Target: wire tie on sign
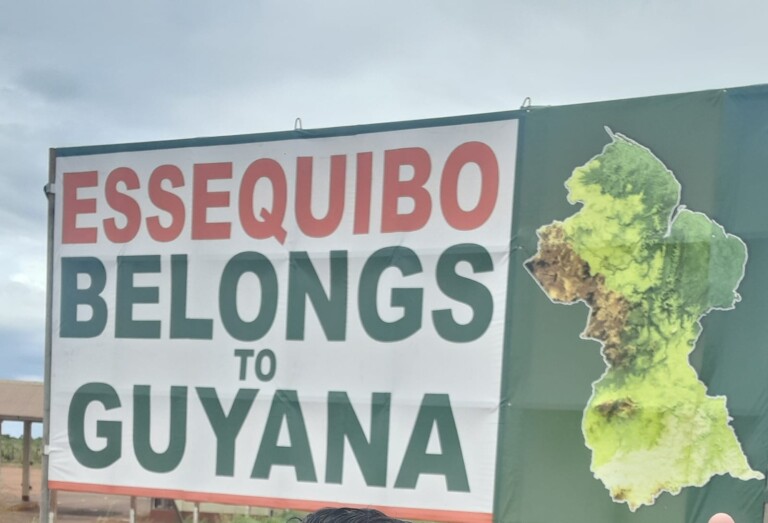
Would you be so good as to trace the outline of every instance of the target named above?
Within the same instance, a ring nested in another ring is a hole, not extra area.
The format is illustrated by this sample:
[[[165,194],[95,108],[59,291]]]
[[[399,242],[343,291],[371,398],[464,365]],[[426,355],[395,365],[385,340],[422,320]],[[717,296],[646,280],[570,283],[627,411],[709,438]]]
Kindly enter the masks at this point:
[[[531,97],[527,96],[526,96],[523,101],[520,107],[521,110],[525,109],[529,109],[531,107],[532,103]]]
[[[302,121],[300,117],[298,117],[295,119],[294,126],[294,130],[297,131],[303,130],[302,123]]]

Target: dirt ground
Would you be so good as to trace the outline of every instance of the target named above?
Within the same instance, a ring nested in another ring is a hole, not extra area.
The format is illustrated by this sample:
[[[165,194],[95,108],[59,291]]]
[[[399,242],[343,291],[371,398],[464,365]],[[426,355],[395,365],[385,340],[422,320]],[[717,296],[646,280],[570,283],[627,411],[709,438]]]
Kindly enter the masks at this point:
[[[130,498],[121,496],[108,496],[97,494],[86,494],[59,492],[58,497],[58,509],[56,521],[62,523],[122,523],[129,521]],[[31,473],[31,490],[29,503],[21,503],[22,468],[18,466],[3,464],[0,468],[0,523],[37,523],[39,519],[39,501],[41,478],[39,468],[32,468]],[[145,522],[149,511],[149,499],[139,499],[137,505],[137,517]]]

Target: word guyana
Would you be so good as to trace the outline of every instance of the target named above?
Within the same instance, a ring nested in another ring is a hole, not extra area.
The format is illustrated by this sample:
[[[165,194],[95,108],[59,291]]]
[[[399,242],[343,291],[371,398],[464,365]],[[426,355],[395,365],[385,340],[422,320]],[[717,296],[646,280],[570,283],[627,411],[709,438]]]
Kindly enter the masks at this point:
[[[121,398],[113,387],[105,383],[88,383],[78,388],[70,404],[68,419],[70,445],[75,458],[81,465],[93,469],[107,468],[124,457],[124,436],[131,437],[135,458],[143,469],[155,473],[168,473],[180,466],[185,454],[188,428],[194,426],[194,433],[210,430],[216,440],[215,475],[221,477],[234,477],[235,463],[246,458],[236,454],[236,442],[260,389],[239,388],[227,411],[214,387],[197,387],[194,392],[206,415],[208,423],[187,424],[189,387],[173,385],[170,389],[170,422],[167,448],[160,450],[153,449],[151,433],[151,387],[137,384],[133,389],[133,427],[124,427],[122,421],[102,419],[86,422],[86,412],[93,403],[100,403],[107,412],[122,408]],[[371,422],[367,437],[347,393],[340,391],[330,391],[327,400],[327,417],[325,483],[342,484],[345,448],[350,449],[368,486],[383,487],[392,484],[387,476],[388,460],[402,458],[393,488],[414,489],[421,474],[444,476],[448,491],[470,492],[463,454],[448,394],[424,394],[403,456],[393,456],[389,451],[391,393],[373,393],[371,397]],[[317,473],[310,446],[310,435],[317,437],[315,431],[308,431],[298,393],[293,390],[276,390],[273,396],[255,455],[250,475],[252,479],[269,479],[273,466],[293,467],[298,482],[318,482]],[[426,452],[433,433],[440,441],[441,453]],[[86,435],[94,433],[104,441],[95,448],[89,446]],[[287,431],[290,445],[279,444],[281,430]],[[248,441],[256,441],[255,434],[246,434]]]

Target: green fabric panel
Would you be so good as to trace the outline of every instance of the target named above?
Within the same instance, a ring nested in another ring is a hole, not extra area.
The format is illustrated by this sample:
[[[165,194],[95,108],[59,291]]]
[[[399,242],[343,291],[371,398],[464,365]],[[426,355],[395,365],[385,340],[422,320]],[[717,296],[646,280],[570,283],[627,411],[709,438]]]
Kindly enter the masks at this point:
[[[740,523],[762,522],[765,481],[744,481],[725,476],[714,477],[705,487],[686,487],[676,497],[664,492],[653,505],[630,512],[626,504],[613,502],[605,486],[590,473],[591,451],[585,446],[581,426],[582,413],[596,382],[605,370],[598,342],[579,338],[587,323],[588,308],[584,304],[564,305],[551,302],[522,264],[537,252],[537,228],[575,214],[580,206],[568,204],[564,183],[574,170],[599,154],[611,139],[605,128],[624,135],[650,149],[675,175],[682,186],[681,205],[706,215],[746,242],[749,255],[745,277],[738,289],[742,299],[733,311],[711,311],[702,321],[703,331],[690,360],[711,396],[726,395],[734,429],[752,468],[764,472],[768,463],[768,379],[768,351],[763,346],[768,336],[768,280],[761,271],[768,261],[768,206],[762,201],[768,193],[768,87],[752,87],[560,107],[533,109],[523,116],[515,192],[506,346],[502,388],[499,453],[494,520],[505,523],[584,522],[706,522],[713,513],[727,511]]]

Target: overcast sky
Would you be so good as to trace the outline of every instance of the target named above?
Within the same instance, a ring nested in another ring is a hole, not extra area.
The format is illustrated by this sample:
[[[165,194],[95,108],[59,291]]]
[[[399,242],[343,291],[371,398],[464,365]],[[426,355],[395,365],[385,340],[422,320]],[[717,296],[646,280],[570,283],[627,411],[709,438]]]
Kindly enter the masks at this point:
[[[631,0],[421,1],[417,0],[265,1],[133,0],[129,2],[0,0],[0,243],[0,379],[41,379],[43,372],[45,299],[46,204],[42,189],[47,177],[48,147],[55,147],[288,130],[300,116],[306,129],[517,109],[528,95],[536,105],[556,105],[764,83],[768,82],[768,4],[763,0],[719,2],[707,0]]]

